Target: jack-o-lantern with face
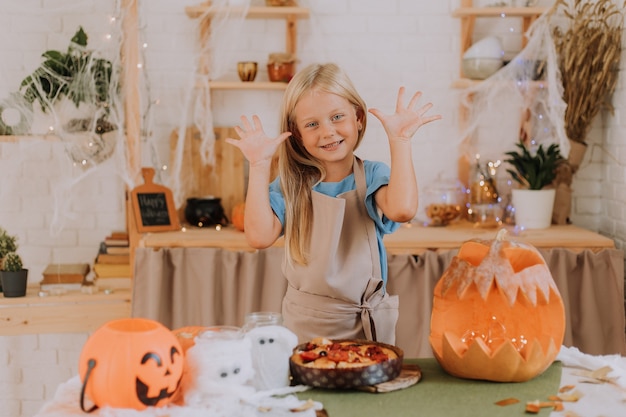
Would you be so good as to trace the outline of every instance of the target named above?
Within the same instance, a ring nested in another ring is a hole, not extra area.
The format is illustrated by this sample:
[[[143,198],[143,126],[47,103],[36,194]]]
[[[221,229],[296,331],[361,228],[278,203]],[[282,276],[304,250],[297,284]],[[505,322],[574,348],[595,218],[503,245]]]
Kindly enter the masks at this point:
[[[150,406],[160,407],[169,403],[179,387],[184,365],[184,354],[178,339],[170,330],[156,321],[139,318],[128,318],[108,322],[92,334],[83,347],[79,362],[79,373],[83,386],[80,402],[83,411],[92,411],[99,407],[129,408],[142,410]],[[86,396],[95,405],[89,410],[85,409]]]
[[[556,358],[563,340],[565,328],[565,314],[562,300],[549,269],[540,253],[532,245],[504,240],[504,228],[493,241],[482,241],[472,240],[463,243],[459,251],[435,287],[431,320],[430,342],[434,355],[442,367],[452,375],[464,378],[506,382],[526,381],[544,372]]]

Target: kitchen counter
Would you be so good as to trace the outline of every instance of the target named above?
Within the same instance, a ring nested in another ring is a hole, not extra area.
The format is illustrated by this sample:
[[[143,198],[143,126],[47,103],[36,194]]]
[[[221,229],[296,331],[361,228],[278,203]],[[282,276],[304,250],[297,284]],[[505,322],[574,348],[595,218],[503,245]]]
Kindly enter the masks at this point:
[[[406,224],[394,233],[385,236],[384,241],[388,254],[420,254],[427,250],[443,251],[458,248],[462,242],[471,239],[493,239],[499,229],[476,228],[471,223],[463,221],[444,227],[425,227],[415,224]],[[150,233],[143,235],[139,242],[140,247],[162,248],[167,247],[208,247],[242,251],[255,251],[247,243],[243,233],[231,227],[225,227],[220,230],[213,228],[199,228],[191,226],[180,231],[156,233]],[[514,227],[506,226],[509,231],[509,239],[531,244],[538,248],[566,248],[577,252],[586,249],[596,252],[603,249],[615,247],[612,239],[574,225],[554,225],[547,229],[528,230],[517,233]],[[280,238],[273,246],[282,247],[284,242]]]

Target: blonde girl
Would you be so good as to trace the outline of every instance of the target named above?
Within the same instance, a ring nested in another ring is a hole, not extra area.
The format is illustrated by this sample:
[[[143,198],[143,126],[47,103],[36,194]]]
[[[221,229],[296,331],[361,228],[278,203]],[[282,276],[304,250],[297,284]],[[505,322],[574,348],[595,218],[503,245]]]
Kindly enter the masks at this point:
[[[440,115],[426,116],[431,103],[416,108],[422,93],[415,93],[406,107],[403,103],[404,87],[399,90],[395,113],[387,115],[376,109],[368,110],[382,123],[389,143],[391,166],[375,161],[363,161],[354,155],[354,151],[362,141],[367,122],[367,107],[346,74],[335,64],[313,64],[298,72],[285,91],[281,112],[281,134],[273,138],[266,135],[259,117],[242,117],[242,126],[235,128],[241,140],[230,138],[226,141],[240,148],[249,163],[249,179],[244,219],[247,242],[257,249],[268,248],[284,233],[286,254],[283,269],[288,284],[282,307],[284,324],[296,334],[301,342],[320,336],[336,339],[368,339],[394,344],[399,300],[385,291],[387,276],[387,259],[382,239],[384,234],[394,232],[401,223],[412,219],[417,211],[418,194],[412,159],[411,138],[422,125],[440,119]],[[272,157],[278,151],[278,177],[271,182]]]

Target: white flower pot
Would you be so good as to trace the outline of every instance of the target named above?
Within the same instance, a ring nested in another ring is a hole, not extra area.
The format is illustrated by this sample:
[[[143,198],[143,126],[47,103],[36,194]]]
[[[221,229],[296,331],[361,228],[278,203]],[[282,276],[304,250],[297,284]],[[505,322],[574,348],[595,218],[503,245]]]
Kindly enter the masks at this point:
[[[515,209],[515,220],[516,226],[525,229],[541,229],[548,228],[551,223],[553,209],[555,197],[555,189],[536,190],[514,189],[512,192],[512,202]]]

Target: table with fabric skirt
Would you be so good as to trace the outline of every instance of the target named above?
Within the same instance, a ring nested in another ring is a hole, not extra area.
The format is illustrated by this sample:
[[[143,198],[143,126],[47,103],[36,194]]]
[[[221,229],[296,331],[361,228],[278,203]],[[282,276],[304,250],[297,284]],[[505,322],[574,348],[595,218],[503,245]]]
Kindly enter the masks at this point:
[[[284,253],[281,240],[266,250],[254,250],[247,245],[243,233],[230,227],[219,229],[189,227],[181,231],[143,234],[135,251],[132,316],[156,319],[172,329],[192,325],[243,325],[247,313],[258,311],[279,311],[287,283],[281,272]],[[599,234],[571,225],[515,233],[512,228],[508,238],[535,245],[545,259],[563,299],[566,313],[566,330],[563,344],[593,355],[626,354],[624,302],[624,253],[616,248],[612,240]],[[434,287],[463,242],[470,239],[494,239],[497,229],[476,229],[469,223],[463,222],[446,227],[425,227],[410,225],[384,238],[389,260],[388,293],[400,295],[400,309],[396,344],[404,350],[406,357],[433,357],[428,340]]]

